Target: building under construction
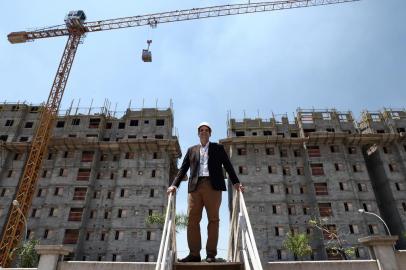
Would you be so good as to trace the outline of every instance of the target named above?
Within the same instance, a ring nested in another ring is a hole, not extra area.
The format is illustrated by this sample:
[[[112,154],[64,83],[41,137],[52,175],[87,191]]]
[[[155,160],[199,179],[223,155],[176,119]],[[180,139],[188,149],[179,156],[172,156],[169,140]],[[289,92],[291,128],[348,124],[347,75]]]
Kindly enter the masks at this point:
[[[288,231],[292,234],[303,233],[309,235],[313,252],[307,259],[332,259],[341,257],[335,251],[336,241],[331,233],[338,234],[345,247],[356,247],[353,258],[370,258],[366,248],[359,245],[358,240],[361,236],[386,234],[383,224],[378,218],[358,210],[377,213],[384,219],[393,235],[404,235],[406,228],[406,111],[385,109],[381,112],[363,112],[360,123],[356,122],[351,112],[341,112],[334,110],[306,110],[298,109],[294,121],[290,122],[286,116],[282,116],[279,121],[275,117],[265,120],[260,118],[238,120],[229,118],[227,139],[220,140],[226,147],[242,183],[246,185],[247,189],[244,195],[254,232],[260,256],[263,262],[281,260],[293,260],[294,256],[282,247]],[[321,220],[328,231],[323,231],[309,224],[310,219]],[[400,237],[396,247],[405,249],[406,241],[405,237]]]
[[[227,138],[220,141],[225,145],[242,183],[247,187],[244,195],[262,262],[295,259],[283,246],[287,232],[296,233],[301,232],[309,235],[313,252],[307,259],[331,259],[339,257],[333,252],[331,235],[309,225],[309,219],[323,220],[329,231],[339,235],[347,246],[356,247],[353,258],[369,258],[367,249],[358,243],[358,238],[368,235],[386,234],[383,223],[375,217],[360,213],[358,209],[379,214],[384,218],[392,234],[401,235],[406,229],[406,111],[385,109],[381,112],[363,112],[360,123],[356,122],[351,112],[339,112],[335,110],[298,110],[293,123],[284,115],[279,121],[276,116],[269,119],[229,119]],[[53,135],[40,172],[40,177],[28,217],[28,224],[25,239],[39,239],[41,244],[60,244],[74,247],[74,252],[68,258],[77,260],[130,261],[156,261],[163,226],[146,224],[145,219],[154,212],[163,213],[167,203],[166,189],[177,170],[177,161],[181,154],[178,139],[174,134],[172,109],[153,109],[127,110],[119,116],[105,108],[80,110],[73,108],[59,115],[54,124]],[[0,223],[4,226],[26,158],[42,107],[23,104],[1,104],[0,109],[0,162],[1,166],[0,185]],[[397,244],[397,248],[405,248],[405,239],[401,238]]]
[[[40,177],[33,202],[28,214],[28,223],[25,239],[39,239],[41,244],[58,244],[72,246],[75,250],[68,258],[79,260],[128,261],[155,261],[158,252],[162,228],[160,225],[148,225],[145,221],[148,216],[154,213],[163,213],[167,203],[166,189],[177,170],[177,161],[181,154],[178,140],[174,133],[172,109],[143,109],[135,110],[127,109],[120,117],[104,108],[71,109],[59,115],[55,122],[52,138],[40,172]],[[3,227],[21,175],[33,135],[38,123],[42,106],[35,106],[24,104],[0,104],[0,162],[1,166],[0,185],[0,223]]]
[[[74,259],[100,259],[104,258],[138,260],[145,254],[145,260],[153,260],[151,242],[146,242],[143,247],[129,252],[126,245],[118,244],[121,239],[129,244],[134,239],[155,240],[158,230],[131,231],[128,224],[143,224],[144,210],[138,210],[142,202],[149,207],[155,206],[150,202],[162,200],[165,196],[154,198],[162,191],[176,169],[176,161],[180,154],[179,145],[176,138],[172,136],[172,115],[170,111],[149,110],[133,111],[129,110],[120,118],[110,117],[105,110],[96,115],[89,114],[68,114],[58,118],[54,125],[77,50],[86,35],[95,32],[143,26],[155,27],[159,24],[226,16],[352,2],[358,0],[285,0],[287,1],[244,3],[212,6],[87,22],[85,12],[81,10],[70,11],[65,18],[65,24],[25,31],[10,32],[7,39],[13,44],[55,37],[68,37],[47,101],[42,107],[43,113],[40,120],[37,113],[42,108],[20,104],[5,104],[0,107],[1,119],[6,122],[0,127],[1,149],[1,165],[2,205],[9,205],[13,197],[13,207],[3,210],[2,220],[4,225],[0,249],[0,266],[8,266],[12,259],[12,252],[22,238],[23,217],[30,211],[31,217],[25,237],[31,237],[35,234],[42,236],[45,242],[57,241],[75,246]],[[152,57],[149,48],[143,51],[142,60],[151,63]],[[37,183],[39,169],[42,169],[40,183]],[[135,205],[131,203],[137,198],[131,196],[140,196]],[[149,193],[146,200],[142,197],[144,193]],[[154,209],[149,208],[147,213],[153,213]],[[32,204],[34,190],[36,197]],[[32,132],[37,125],[37,133]]]

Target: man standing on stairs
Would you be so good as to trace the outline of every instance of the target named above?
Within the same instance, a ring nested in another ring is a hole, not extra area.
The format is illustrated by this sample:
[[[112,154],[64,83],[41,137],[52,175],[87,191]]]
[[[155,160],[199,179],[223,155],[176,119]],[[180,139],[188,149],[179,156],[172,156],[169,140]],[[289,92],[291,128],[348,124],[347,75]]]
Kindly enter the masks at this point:
[[[187,229],[187,239],[190,252],[188,256],[178,261],[181,262],[201,262],[200,254],[201,246],[200,223],[202,216],[203,206],[206,210],[208,219],[208,237],[206,246],[207,262],[215,262],[215,257],[217,254],[217,248],[219,228],[219,210],[221,202],[222,191],[226,191],[226,188],[223,171],[223,165],[227,172],[228,176],[236,190],[243,192],[244,188],[240,183],[227,154],[222,145],[216,143],[208,142],[212,131],[210,125],[206,122],[202,122],[198,127],[198,135],[200,139],[200,144],[190,147],[185,156],[180,169],[172,184],[167,191],[168,194],[176,192],[176,191],[190,167],[190,174],[188,184],[188,213],[189,217]]]

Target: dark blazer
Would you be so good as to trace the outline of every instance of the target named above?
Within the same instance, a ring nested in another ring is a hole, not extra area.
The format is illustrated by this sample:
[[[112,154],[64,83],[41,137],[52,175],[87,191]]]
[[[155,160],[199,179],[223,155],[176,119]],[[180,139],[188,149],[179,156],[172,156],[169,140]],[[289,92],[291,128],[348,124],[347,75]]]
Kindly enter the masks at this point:
[[[217,190],[226,191],[226,188],[223,171],[223,165],[227,172],[230,180],[234,184],[239,183],[239,180],[236,174],[227,154],[224,149],[223,145],[215,143],[210,142],[208,152],[208,167],[210,178],[211,183],[214,189]],[[190,173],[188,185],[188,193],[192,192],[196,190],[198,178],[200,159],[200,144],[191,147],[188,149],[183,161],[183,162],[177,175],[172,183],[173,186],[179,187],[181,181],[184,177],[189,169],[190,167]]]

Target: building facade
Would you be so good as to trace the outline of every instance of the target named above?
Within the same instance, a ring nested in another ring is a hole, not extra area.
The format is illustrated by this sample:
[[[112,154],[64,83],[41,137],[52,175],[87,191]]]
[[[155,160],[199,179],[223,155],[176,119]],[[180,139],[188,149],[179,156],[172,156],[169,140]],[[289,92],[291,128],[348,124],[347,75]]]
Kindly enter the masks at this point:
[[[404,130],[406,126],[406,111],[381,112],[378,117],[381,121],[371,121],[371,113],[364,112],[361,123],[356,122],[351,112],[341,112],[334,110],[298,110],[295,119],[291,123],[285,115],[278,122],[274,117],[268,120],[258,119],[228,120],[228,137],[222,141],[241,180],[247,187],[244,195],[258,248],[262,261],[292,260],[295,258],[283,246],[287,234],[305,233],[309,236],[313,253],[307,258],[321,260],[338,258],[331,245],[336,243],[329,234],[311,225],[308,220],[318,220],[331,232],[339,235],[344,247],[355,247],[353,258],[369,258],[366,248],[358,244],[358,238],[365,236],[386,233],[383,223],[371,215],[359,213],[359,209],[381,215],[387,223],[392,234],[404,234],[406,223],[406,173],[405,168],[406,142],[404,138]],[[400,248],[405,248],[405,241],[402,237],[396,245]]]
[[[381,112],[373,112],[363,111],[360,126],[360,130],[362,134],[375,134],[378,136],[383,136],[384,140],[379,143],[364,146],[364,154],[366,163],[372,184],[374,188],[378,205],[382,216],[388,225],[392,234],[399,235],[404,235],[398,243],[398,247],[406,248],[406,241],[405,237],[406,225],[406,136],[406,110],[383,109]]]
[[[119,117],[115,117],[105,108],[99,108],[96,114],[89,110],[69,110],[56,119],[52,138],[40,172],[36,193],[28,216],[27,239],[38,239],[41,244],[61,244],[73,247],[75,251],[67,257],[77,260],[126,261],[156,261],[163,226],[149,225],[144,220],[154,213],[163,213],[167,203],[166,189],[177,170],[177,160],[182,155],[177,137],[173,135],[173,116],[172,109],[153,109],[127,110]],[[0,226],[3,227],[20,178],[35,129],[38,124],[41,107],[22,104],[1,104],[0,112]]]
[[[406,111],[386,109],[379,112],[363,112],[358,124],[351,113],[332,110],[299,110],[293,122],[284,115],[279,121],[274,117],[267,119],[229,119],[227,139],[221,139],[246,190],[244,195],[262,261],[295,260],[294,256],[282,246],[288,234],[306,233],[310,239],[313,252],[307,259],[325,260],[338,258],[331,248],[331,236],[309,224],[309,220],[321,221],[329,231],[338,234],[346,246],[356,247],[353,258],[369,258],[366,248],[357,242],[361,236],[386,234],[383,224],[374,216],[359,213],[358,209],[379,214],[387,223],[392,234],[401,235],[406,231]],[[27,239],[38,239],[41,244],[61,244],[73,247],[74,251],[67,259],[113,261],[155,261],[158,252],[162,229],[160,225],[148,225],[144,220],[154,213],[163,213],[167,203],[166,188],[177,171],[177,161],[181,154],[179,143],[173,131],[173,115],[171,109],[153,109],[127,110],[117,117],[105,108],[84,110],[71,109],[63,113],[56,119],[52,138],[42,166],[34,199],[28,215]],[[35,129],[38,124],[41,107],[24,104],[1,104],[0,109],[0,226],[3,227],[20,178]],[[397,248],[406,249],[405,238],[400,237]],[[232,202],[232,188],[229,188],[229,202]]]

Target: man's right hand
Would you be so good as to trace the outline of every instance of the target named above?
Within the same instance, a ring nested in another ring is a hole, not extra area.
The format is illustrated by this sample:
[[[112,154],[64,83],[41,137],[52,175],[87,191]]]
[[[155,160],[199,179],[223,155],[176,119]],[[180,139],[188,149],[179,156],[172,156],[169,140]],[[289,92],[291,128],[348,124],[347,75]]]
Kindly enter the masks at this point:
[[[171,186],[167,189],[167,193],[168,195],[172,193],[172,194],[176,193],[176,187],[175,186]]]

